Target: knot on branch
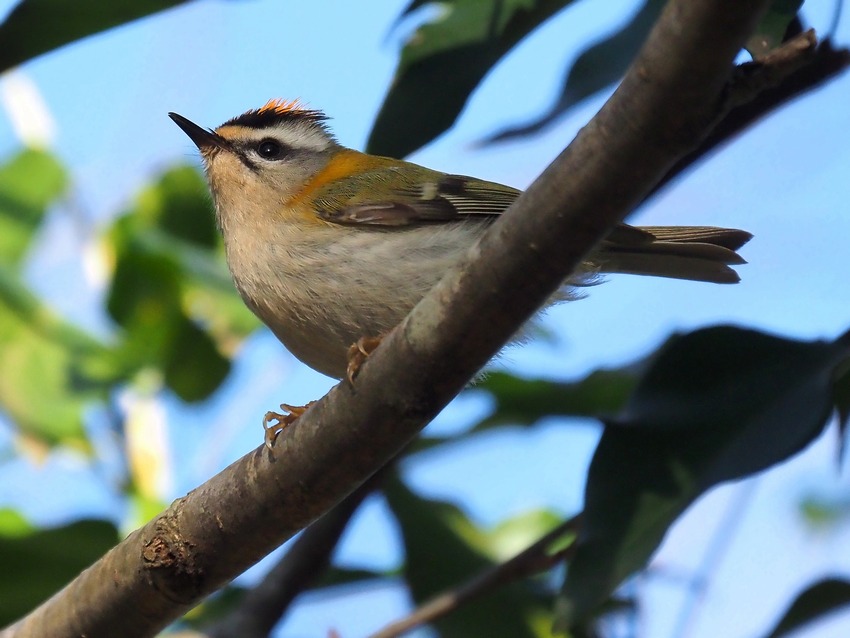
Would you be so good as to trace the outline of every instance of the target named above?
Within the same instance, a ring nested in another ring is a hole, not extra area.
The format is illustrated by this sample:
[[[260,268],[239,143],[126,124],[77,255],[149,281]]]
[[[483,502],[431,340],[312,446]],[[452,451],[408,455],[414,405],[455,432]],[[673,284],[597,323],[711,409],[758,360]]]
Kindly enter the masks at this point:
[[[149,538],[143,539],[141,555],[143,567],[146,571],[150,585],[175,602],[183,602],[196,600],[204,579],[204,571],[196,556],[196,545],[184,537],[180,530],[179,519],[181,510],[179,500],[156,520],[154,535]]]

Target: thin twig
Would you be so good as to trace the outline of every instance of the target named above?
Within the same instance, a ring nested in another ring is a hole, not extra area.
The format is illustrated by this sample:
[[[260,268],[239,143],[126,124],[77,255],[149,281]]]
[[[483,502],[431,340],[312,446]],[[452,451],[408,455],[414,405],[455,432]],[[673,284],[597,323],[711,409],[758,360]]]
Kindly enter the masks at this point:
[[[822,41],[810,54],[808,47],[799,47],[797,37],[809,38],[807,34],[793,38],[793,48],[782,48],[784,69],[791,72],[779,82],[768,88],[762,83],[762,92],[750,97],[749,101],[743,100],[743,94],[739,93],[736,101],[740,104],[728,112],[697,148],[680,159],[648,195],[647,200],[661,190],[697,162],[708,156],[718,147],[728,142],[739,134],[789,101],[797,98],[817,88],[846,70],[850,64],[850,52],[845,48],[834,48],[829,40]],[[772,63],[771,57],[759,62],[761,68]],[[788,64],[783,56],[793,54],[792,64]]]
[[[394,638],[422,625],[430,623],[450,613],[461,606],[502,586],[541,572],[563,561],[568,561],[574,550],[575,544],[571,543],[565,548],[553,553],[549,551],[552,544],[571,532],[576,533],[580,525],[580,514],[566,521],[546,534],[533,544],[507,561],[481,572],[466,582],[433,598],[405,617],[388,625],[370,636],[370,638]]]

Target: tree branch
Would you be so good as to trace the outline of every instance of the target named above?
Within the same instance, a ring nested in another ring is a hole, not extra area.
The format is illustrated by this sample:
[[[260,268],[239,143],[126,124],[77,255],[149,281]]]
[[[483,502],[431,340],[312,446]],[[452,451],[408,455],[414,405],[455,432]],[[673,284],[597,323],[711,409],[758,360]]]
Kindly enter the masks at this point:
[[[247,592],[236,608],[221,620],[212,624],[204,629],[204,635],[210,638],[265,638],[270,635],[274,627],[284,616],[295,598],[311,587],[314,583],[329,567],[332,554],[355,512],[369,495],[381,487],[387,474],[396,464],[391,462],[376,473],[341,502],[304,530],[301,535],[278,562],[257,585]]]
[[[248,592],[235,610],[224,619],[204,631],[211,638],[267,638],[295,598],[310,586],[328,567],[332,553],[351,518],[366,497],[380,485],[385,469],[376,474],[330,511],[307,528],[282,558],[267,574],[260,583]]]
[[[369,637],[372,638],[394,638],[425,624],[431,623],[448,614],[463,605],[502,586],[545,570],[560,562],[569,560],[576,546],[572,543],[561,551],[550,553],[550,546],[570,532],[576,533],[580,525],[580,517],[576,516],[564,522],[546,534],[533,544],[507,561],[480,573],[462,585],[438,595],[418,608],[408,616],[387,626]]]
[[[806,43],[814,34],[810,30],[796,36],[778,50],[784,55],[788,55],[791,66],[786,69],[792,71],[775,85],[761,84],[761,92],[731,109],[697,148],[680,159],[653,189],[647,198],[655,194],[698,161],[709,155],[718,147],[727,142],[784,104],[818,87],[846,70],[850,64],[850,52],[845,48],[836,49],[828,40],[821,42],[816,48],[806,49],[797,48],[797,43]],[[756,69],[771,61],[756,62]]]
[[[353,387],[342,382],[278,437],[272,452],[261,446],[170,506],[166,511],[130,536],[33,613],[1,634],[5,637],[149,637],[327,511],[391,459],[434,417],[547,299],[605,235],[637,205],[680,157],[695,147],[722,114],[723,97],[735,57],[771,0],[671,0],[617,91],[577,138],[493,226],[460,264],[449,272],[363,365]]]

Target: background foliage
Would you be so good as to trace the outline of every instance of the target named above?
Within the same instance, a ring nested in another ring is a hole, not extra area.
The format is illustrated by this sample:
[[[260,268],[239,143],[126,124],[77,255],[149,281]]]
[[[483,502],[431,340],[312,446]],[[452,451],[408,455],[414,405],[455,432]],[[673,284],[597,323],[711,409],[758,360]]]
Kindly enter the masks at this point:
[[[644,635],[635,620],[642,589],[632,586],[611,597],[623,581],[646,566],[674,521],[702,495],[715,486],[760,472],[793,456],[821,434],[837,411],[845,422],[850,408],[849,337],[832,334],[815,341],[785,338],[750,329],[720,325],[671,336],[655,353],[615,368],[598,369],[569,380],[495,372],[470,392],[477,406],[461,427],[444,428],[423,438],[379,488],[403,547],[403,558],[392,568],[334,565],[313,587],[334,595],[388,584],[405,586],[414,605],[499,564],[575,513],[553,503],[504,515],[498,525],[483,525],[458,504],[416,492],[405,469],[421,458],[454,454],[467,443],[509,426],[531,431],[557,417],[566,429],[590,416],[606,424],[587,472],[582,536],[559,539],[573,549],[567,571],[557,568],[505,586],[434,623],[442,636],[551,636],[553,623],[581,633]],[[104,272],[102,295],[94,301],[105,318],[100,326],[88,326],[55,309],[51,297],[81,293],[34,285],[30,265],[44,257],[43,239],[52,214],[75,215],[74,168],[42,144],[23,141],[0,164],[0,405],[8,434],[3,443],[5,463],[37,466],[64,453],[95,472],[120,512],[109,521],[76,516],[49,525],[30,520],[14,505],[0,512],[0,625],[30,610],[174,495],[161,485],[170,448],[164,428],[163,404],[172,415],[207,409],[226,388],[259,324],[233,293],[202,178],[195,165],[177,164],[152,176],[114,212],[98,215],[95,247]],[[416,0],[398,8],[395,29],[410,32],[368,138],[368,151],[405,157],[455,125],[479,85],[518,45],[576,2],[456,0],[439,5]],[[524,123],[510,123],[480,138],[482,148],[539,133],[620,78],[664,3],[647,0],[599,40],[581,40],[578,54],[552,86],[561,86],[549,107]],[[0,71],[85,38],[182,2],[135,2],[130,10],[93,0],[85,10],[51,0],[21,0],[0,25]],[[779,636],[848,604],[848,579],[834,576],[800,583],[800,595],[763,635]],[[780,42],[803,2],[777,2],[748,47],[756,55]],[[250,580],[233,586],[191,614],[184,622],[203,631],[236,606]],[[837,526],[846,516],[846,497],[809,501],[801,511]],[[508,464],[502,478],[507,483],[524,470]],[[374,627],[387,622],[375,608]],[[846,331],[850,313],[839,318]]]

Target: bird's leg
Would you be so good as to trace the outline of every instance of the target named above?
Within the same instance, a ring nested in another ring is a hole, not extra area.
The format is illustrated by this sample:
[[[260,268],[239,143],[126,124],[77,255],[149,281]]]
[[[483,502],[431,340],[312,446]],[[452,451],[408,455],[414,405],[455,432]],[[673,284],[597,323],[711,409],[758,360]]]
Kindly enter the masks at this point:
[[[287,404],[281,404],[279,408],[285,412],[281,413],[273,411],[266,412],[263,421],[263,427],[265,432],[264,441],[266,447],[271,449],[274,441],[283,429],[292,424],[312,406],[317,401],[311,401],[303,406],[294,406]]]
[[[349,383],[353,385],[354,380],[359,372],[361,366],[372,352],[376,349],[383,339],[383,335],[376,337],[360,337],[357,342],[351,345],[348,350],[347,357],[348,362],[346,372],[346,378]]]

